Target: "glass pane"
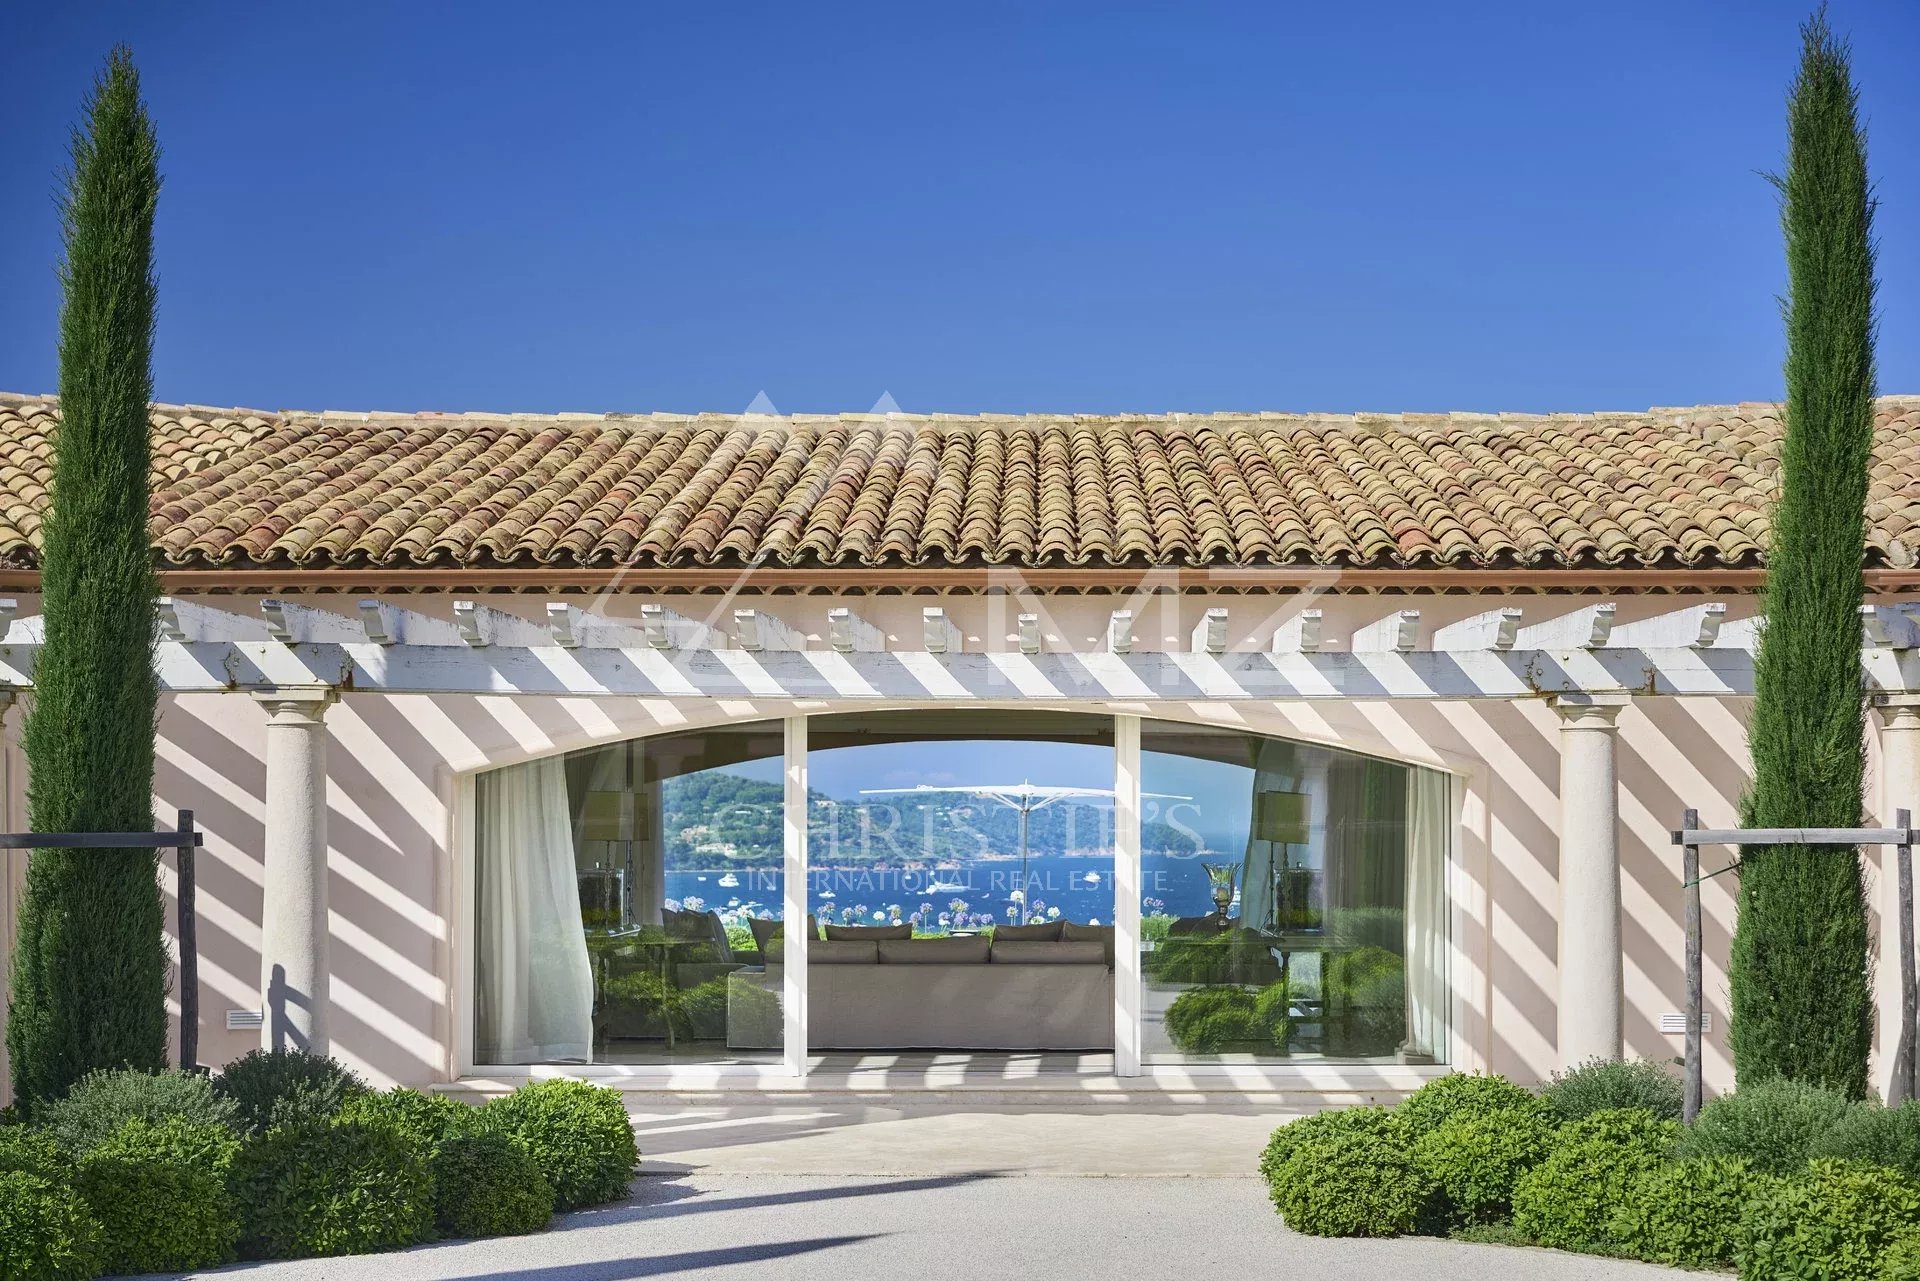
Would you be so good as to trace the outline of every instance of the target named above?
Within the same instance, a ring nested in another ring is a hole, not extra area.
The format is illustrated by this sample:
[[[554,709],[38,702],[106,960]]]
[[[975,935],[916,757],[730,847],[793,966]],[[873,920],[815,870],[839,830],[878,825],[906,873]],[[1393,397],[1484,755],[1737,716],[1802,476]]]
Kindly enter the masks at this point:
[[[476,782],[476,1063],[561,1062],[639,1063],[777,1061],[783,1038],[778,957],[782,893],[782,729],[778,723],[756,723],[615,743],[483,774]]]
[[[1143,818],[1142,919],[1143,1055],[1151,1063],[1299,1060],[1437,1062],[1445,1058],[1445,865],[1451,816],[1449,783],[1444,775],[1342,751],[1234,731],[1147,722],[1142,731]]]
[[[825,934],[810,954],[808,1049],[826,1054],[872,1050],[1110,1054],[1112,1045],[1113,764],[1111,718],[1063,713],[933,712],[810,717],[810,904]]]

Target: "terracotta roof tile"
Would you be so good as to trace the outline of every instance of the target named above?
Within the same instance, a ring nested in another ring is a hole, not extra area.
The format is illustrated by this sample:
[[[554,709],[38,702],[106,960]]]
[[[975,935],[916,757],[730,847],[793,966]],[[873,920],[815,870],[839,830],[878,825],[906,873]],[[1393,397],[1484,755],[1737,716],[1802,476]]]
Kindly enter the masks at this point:
[[[1147,416],[679,415],[279,413],[155,406],[153,536],[161,562],[176,566],[310,567],[711,565],[1296,565],[1741,566],[1759,563],[1778,469],[1779,407],[1748,404],[1585,415],[1337,415],[1233,414]],[[58,408],[50,398],[0,397],[0,565],[33,565],[38,553]],[[1868,505],[1870,562],[1911,567],[1920,553],[1920,397],[1879,401]]]

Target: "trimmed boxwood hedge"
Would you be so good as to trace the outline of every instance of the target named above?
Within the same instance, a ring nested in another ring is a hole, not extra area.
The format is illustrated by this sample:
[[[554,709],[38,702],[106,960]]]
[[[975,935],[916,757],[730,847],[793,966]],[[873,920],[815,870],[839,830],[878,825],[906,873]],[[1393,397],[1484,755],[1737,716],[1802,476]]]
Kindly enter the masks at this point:
[[[1434,1185],[1443,1199],[1442,1212],[1453,1226],[1503,1221],[1510,1213],[1514,1187],[1521,1176],[1544,1160],[1552,1149],[1556,1130],[1541,1108],[1529,1107],[1455,1116],[1418,1138],[1411,1147],[1412,1161]]]
[[[556,1209],[569,1210],[624,1199],[638,1168],[639,1155],[623,1099],[617,1091],[576,1080],[552,1079],[529,1084],[480,1108],[480,1126],[516,1137],[526,1148],[535,1165],[554,1187]]]
[[[1745,1204],[1754,1196],[1767,1194],[1776,1180],[1742,1157],[1708,1157],[1670,1164],[1645,1172],[1633,1184],[1612,1217],[1611,1237],[1625,1252],[1652,1262],[1699,1269],[1728,1267],[1736,1263]]]
[[[1416,1166],[1400,1133],[1361,1130],[1328,1134],[1301,1142],[1278,1167],[1269,1183],[1272,1202],[1289,1228],[1305,1234],[1334,1237],[1394,1236],[1415,1231],[1429,1211],[1434,1191],[1432,1181]]]
[[[349,1099],[366,1092],[364,1080],[331,1058],[292,1050],[255,1050],[232,1061],[213,1080],[213,1090],[233,1102],[237,1110],[235,1125],[245,1133],[260,1134],[275,1126],[330,1121]]]
[[[366,1092],[347,1099],[338,1113],[338,1119],[362,1121],[390,1128],[409,1138],[430,1154],[449,1138],[474,1131],[478,1121],[476,1108],[446,1096],[402,1087],[380,1092]]]
[[[234,1159],[229,1181],[240,1215],[242,1256],[252,1258],[294,1258],[374,1252],[412,1244],[430,1238],[435,1215],[426,1154],[415,1141],[385,1126],[352,1120],[275,1127],[248,1140]]]
[[[14,1169],[0,1172],[0,1276],[10,1281],[88,1281],[96,1275],[100,1254],[100,1228],[80,1198],[63,1182]]]
[[[211,1170],[164,1158],[164,1153],[139,1151],[137,1144],[114,1141],[100,1146],[79,1160],[73,1186],[102,1228],[101,1267],[105,1272],[130,1274],[189,1270],[221,1264],[232,1259],[240,1228],[222,1178]]]
[[[1529,1091],[1499,1075],[1453,1073],[1428,1082],[1406,1098],[1395,1111],[1415,1139],[1453,1119],[1513,1110],[1546,1110],[1540,1100]]]
[[[552,1217],[555,1202],[554,1189],[520,1141],[502,1132],[452,1134],[438,1145],[431,1162],[437,1223],[443,1234],[454,1237],[479,1237],[526,1234],[544,1229]]]
[[[1271,1185],[1282,1167],[1297,1147],[1304,1143],[1350,1133],[1363,1133],[1398,1136],[1402,1125],[1391,1109],[1374,1105],[1339,1109],[1330,1109],[1302,1116],[1274,1130],[1262,1154],[1258,1167],[1260,1175]]]
[[[1612,1216],[1639,1178],[1659,1168],[1670,1155],[1679,1126],[1637,1109],[1600,1110],[1562,1129],[1548,1158],[1519,1178],[1513,1193],[1513,1225],[1526,1238],[1552,1247],[1587,1252],[1607,1252],[1619,1246],[1613,1233]]]
[[[1817,1158],[1797,1177],[1776,1180],[1747,1201],[1742,1220],[1738,1264],[1741,1281],[1798,1281],[1816,1277],[1824,1281],[1880,1281],[1887,1252],[1902,1239],[1920,1232],[1920,1188],[1899,1172],[1885,1168]]]

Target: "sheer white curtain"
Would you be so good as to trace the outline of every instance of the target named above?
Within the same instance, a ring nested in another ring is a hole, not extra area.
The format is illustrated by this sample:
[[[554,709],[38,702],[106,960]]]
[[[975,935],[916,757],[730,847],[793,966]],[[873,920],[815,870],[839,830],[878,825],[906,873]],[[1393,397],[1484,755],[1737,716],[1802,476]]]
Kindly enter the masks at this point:
[[[593,984],[583,927],[563,759],[551,757],[478,775],[476,782],[475,846],[478,888],[476,919],[477,1004],[475,1061],[500,1064],[587,1060],[591,1057]]]
[[[1446,1060],[1449,1007],[1448,968],[1449,934],[1447,881],[1453,820],[1452,775],[1414,767],[1408,771],[1405,973],[1407,1008],[1407,1040],[1402,1049],[1405,1056]]]

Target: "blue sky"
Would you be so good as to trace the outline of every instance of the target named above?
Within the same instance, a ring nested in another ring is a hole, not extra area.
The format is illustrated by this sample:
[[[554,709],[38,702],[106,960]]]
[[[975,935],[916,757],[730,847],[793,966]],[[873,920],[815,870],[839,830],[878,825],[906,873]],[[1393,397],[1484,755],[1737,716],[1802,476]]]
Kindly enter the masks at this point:
[[[763,391],[780,411],[865,411],[886,391],[908,411],[1572,410],[1766,398],[1779,394],[1781,257],[1773,195],[1760,176],[1783,152],[1782,101],[1808,0],[1625,0],[1586,6],[1384,0],[1344,5],[406,5],[14,5],[0,20],[8,61],[7,123],[0,133],[0,389],[55,388],[55,172],[89,77],[115,39],[133,43],[166,152],[157,395],[166,400],[277,408],[739,411]],[[1835,0],[1833,21],[1854,38],[1882,203],[1883,390],[1920,393],[1920,7],[1909,0]]]

